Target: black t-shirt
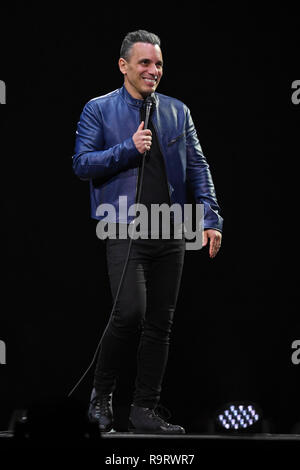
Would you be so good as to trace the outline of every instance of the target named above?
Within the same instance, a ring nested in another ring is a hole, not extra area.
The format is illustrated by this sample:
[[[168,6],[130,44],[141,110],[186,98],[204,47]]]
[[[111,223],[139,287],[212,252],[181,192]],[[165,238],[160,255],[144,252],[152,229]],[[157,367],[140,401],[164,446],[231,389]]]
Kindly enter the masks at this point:
[[[165,165],[155,130],[151,119],[150,118],[148,126],[152,133],[152,142],[151,149],[146,153],[141,198],[140,202],[144,204],[151,211],[151,204],[160,204],[165,203],[170,205],[170,200],[165,169]],[[141,120],[145,120],[145,112],[142,107],[141,116]],[[139,172],[139,177],[141,176],[141,172]],[[141,184],[139,180],[138,185]]]
[[[152,144],[150,150],[146,153],[142,186],[140,201],[140,203],[146,206],[148,215],[148,237],[151,238],[151,204],[164,204],[171,205],[166,173],[165,164],[155,129],[150,117],[148,127],[152,133]],[[139,170],[136,197],[136,204],[139,191],[141,176],[142,154]],[[174,235],[173,215],[171,211],[170,224],[170,237],[173,239]],[[141,121],[145,121],[145,109],[144,106],[141,110]],[[162,228],[161,217],[160,215],[159,228],[159,237],[162,237]],[[119,235],[119,224],[117,224],[117,238]]]
[[[140,202],[141,203],[146,206],[148,213],[148,232],[150,235],[151,227],[151,204],[164,204],[171,205],[166,174],[165,163],[161,151],[157,135],[150,116],[148,125],[148,129],[150,129],[152,133],[152,144],[150,150],[146,152],[142,186]],[[145,121],[145,108],[141,108],[141,120]],[[141,167],[139,171],[138,189],[139,189],[141,174]],[[161,221],[160,219],[159,234],[161,235],[162,232]],[[171,212],[171,225],[170,230],[172,235],[172,223],[173,221]]]

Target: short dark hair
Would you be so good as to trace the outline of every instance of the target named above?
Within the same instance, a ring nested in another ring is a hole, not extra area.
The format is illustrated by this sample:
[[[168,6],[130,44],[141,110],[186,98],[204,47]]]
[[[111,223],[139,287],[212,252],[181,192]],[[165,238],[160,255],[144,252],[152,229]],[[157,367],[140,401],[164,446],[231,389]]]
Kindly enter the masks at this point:
[[[138,42],[148,43],[160,46],[161,42],[159,37],[155,34],[144,30],[139,30],[127,33],[122,43],[120,53],[120,57],[126,59],[124,60],[129,61],[131,49],[134,44]]]

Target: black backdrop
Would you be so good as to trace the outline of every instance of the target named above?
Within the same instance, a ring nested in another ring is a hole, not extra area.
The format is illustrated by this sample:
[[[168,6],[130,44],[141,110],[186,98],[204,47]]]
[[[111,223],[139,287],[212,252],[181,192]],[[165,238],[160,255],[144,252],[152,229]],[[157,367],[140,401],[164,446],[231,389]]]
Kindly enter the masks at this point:
[[[0,365],[0,427],[6,429],[11,412],[33,400],[67,394],[90,362],[112,305],[106,272],[104,249],[95,234],[95,224],[89,216],[89,187],[73,175],[71,161],[77,122],[84,104],[90,99],[120,87],[123,81],[117,65],[120,44],[126,32],[146,28],[161,36],[165,66],[163,79],[157,91],[182,99],[191,110],[202,146],[210,166],[225,221],[222,250],[214,260],[209,259],[207,249],[187,254],[161,403],[172,410],[173,420],[185,425],[190,432],[206,430],[207,420],[221,404],[231,400],[250,400],[258,402],[267,418],[273,421],[275,432],[289,432],[300,417],[297,390],[300,367],[291,362],[291,343],[300,336],[297,308],[297,275],[292,273],[297,252],[297,181],[293,163],[297,157],[297,127],[300,110],[291,101],[291,82],[297,79],[297,34],[300,18],[295,11],[272,9],[265,13],[245,5],[239,7],[201,1],[196,9],[182,5],[164,11],[121,6],[75,6],[66,11],[43,6],[32,9],[17,6],[14,13],[7,13],[1,41],[1,78],[7,86],[7,104],[0,107],[1,129],[2,302],[0,326],[0,339],[6,343],[7,365]],[[125,416],[130,400],[135,367],[133,361],[130,370],[123,374],[115,401],[121,416]],[[92,378],[91,372],[74,394],[82,402],[88,402]]]

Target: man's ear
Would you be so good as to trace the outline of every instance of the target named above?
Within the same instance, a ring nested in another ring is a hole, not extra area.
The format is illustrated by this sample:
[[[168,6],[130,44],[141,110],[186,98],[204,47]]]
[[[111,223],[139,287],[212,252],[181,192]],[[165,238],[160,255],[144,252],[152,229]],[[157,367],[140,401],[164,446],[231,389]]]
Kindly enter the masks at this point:
[[[125,59],[124,58],[120,58],[118,62],[119,68],[122,74],[125,75],[127,72],[127,63]]]

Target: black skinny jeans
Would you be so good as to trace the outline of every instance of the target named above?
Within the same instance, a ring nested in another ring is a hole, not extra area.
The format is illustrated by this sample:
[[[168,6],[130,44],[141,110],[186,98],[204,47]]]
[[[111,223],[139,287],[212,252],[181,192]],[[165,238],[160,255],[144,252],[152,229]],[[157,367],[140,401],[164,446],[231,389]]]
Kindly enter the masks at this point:
[[[122,357],[125,353],[129,341],[139,330],[141,335],[137,353],[137,372],[133,402],[137,406],[154,408],[159,401],[162,382],[168,358],[169,340],[180,284],[184,260],[185,246],[185,239],[162,239],[141,239],[133,240],[130,257],[117,304],[106,332],[102,341],[95,372],[94,385],[98,393],[113,391],[115,387],[116,378],[122,365]],[[106,248],[108,272],[112,294],[115,298],[127,253],[129,241],[128,239],[106,239]]]

